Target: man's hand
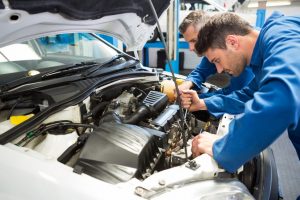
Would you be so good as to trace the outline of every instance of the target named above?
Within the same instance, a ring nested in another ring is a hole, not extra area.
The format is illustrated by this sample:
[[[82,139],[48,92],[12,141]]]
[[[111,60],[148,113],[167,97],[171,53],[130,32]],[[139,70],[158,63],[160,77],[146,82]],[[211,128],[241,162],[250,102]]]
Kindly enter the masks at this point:
[[[187,90],[193,87],[193,82],[191,81],[185,80],[187,81],[185,81],[181,84],[178,86],[179,91],[181,92],[183,90]]]
[[[185,81],[179,85],[178,86],[179,93],[181,94],[183,90],[188,90],[193,87],[193,82],[191,81],[185,80],[187,81]],[[174,96],[176,100],[177,97],[177,93],[175,87],[174,88]]]
[[[213,134],[211,134],[207,132],[203,132],[193,138],[192,145],[192,153],[193,157],[196,157],[204,153],[206,153],[211,156],[213,157],[213,153],[212,148],[215,141],[221,137],[221,136]]]
[[[204,100],[199,98],[197,92],[193,90],[183,90],[181,93],[180,98],[181,96],[181,104],[183,107],[183,108],[187,109],[192,112],[194,111],[203,110],[207,110]]]

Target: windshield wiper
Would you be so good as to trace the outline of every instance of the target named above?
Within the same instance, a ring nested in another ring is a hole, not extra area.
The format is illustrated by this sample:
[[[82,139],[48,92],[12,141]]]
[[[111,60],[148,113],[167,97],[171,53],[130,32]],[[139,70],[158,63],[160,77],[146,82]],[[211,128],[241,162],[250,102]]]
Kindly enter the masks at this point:
[[[41,74],[41,79],[43,80],[48,78],[59,77],[63,75],[70,74],[68,73],[80,72],[80,71],[89,69],[91,67],[97,66],[100,64],[98,63],[93,61],[90,61],[86,62],[82,62],[71,66],[58,69]]]
[[[122,57],[124,57],[124,55],[122,54],[118,54],[114,56],[111,59],[104,63],[103,64],[94,66],[90,68],[80,75],[82,75],[84,77],[88,77],[89,75],[102,68],[105,67],[118,59]]]
[[[44,79],[52,77],[64,75],[69,73],[73,73],[79,71],[83,71],[85,72],[80,75],[84,77],[85,77],[91,73],[92,73],[105,66],[124,56],[121,54],[117,54],[107,61],[103,63],[99,64],[101,63],[94,61],[84,62],[80,62],[82,63],[78,64],[65,68],[59,69],[52,71],[46,73],[42,75],[42,79]]]
[[[28,76],[22,77],[0,86],[0,94],[16,87],[24,84],[31,83],[39,81],[52,77],[60,75],[60,76],[65,74],[73,72],[80,71],[86,68],[92,67],[95,65],[99,65],[98,63],[94,62],[81,62],[83,63],[68,66],[67,68],[65,64],[63,68],[60,68],[52,71],[48,71],[44,73],[42,73],[32,76]]]
[[[52,78],[56,77],[60,77],[64,75],[82,71],[86,71],[85,73],[81,74],[84,78],[85,77],[103,67],[123,56],[122,54],[116,54],[118,55],[114,56],[109,60],[101,64],[95,61],[83,62],[82,62],[78,64],[72,65],[54,70],[28,77],[29,76],[23,77],[0,86],[0,94],[16,87],[22,85],[29,83],[35,82]]]

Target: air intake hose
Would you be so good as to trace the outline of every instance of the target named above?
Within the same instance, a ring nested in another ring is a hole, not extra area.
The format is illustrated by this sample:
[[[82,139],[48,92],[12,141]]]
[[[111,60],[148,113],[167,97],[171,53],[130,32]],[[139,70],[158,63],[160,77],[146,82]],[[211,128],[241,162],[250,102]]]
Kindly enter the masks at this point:
[[[148,116],[152,114],[160,112],[166,105],[168,101],[168,98],[166,94],[160,92],[154,91],[150,91],[147,96],[143,101],[143,105],[139,107],[137,112],[129,117],[123,120],[123,123],[132,124],[136,124],[141,121],[143,120]]]

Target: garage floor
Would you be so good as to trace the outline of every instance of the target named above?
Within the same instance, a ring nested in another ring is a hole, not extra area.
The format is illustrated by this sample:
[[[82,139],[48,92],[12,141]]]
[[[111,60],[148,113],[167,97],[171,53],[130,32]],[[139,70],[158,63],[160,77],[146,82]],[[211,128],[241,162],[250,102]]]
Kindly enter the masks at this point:
[[[284,200],[299,200],[300,198],[300,162],[297,156],[296,152],[291,143],[288,137],[287,132],[284,133],[284,134],[273,143],[271,147],[273,150],[278,171],[280,188]],[[299,199],[296,198],[299,197]]]
[[[273,143],[271,147],[273,151],[275,158],[276,165],[277,165],[281,194],[284,200],[300,200],[300,161],[298,158],[290,140],[289,139],[287,133],[285,133],[280,137]],[[225,87],[228,83],[229,78],[222,74],[217,74],[209,77],[207,81],[220,87]],[[191,70],[184,70],[179,73],[185,75],[190,74]]]

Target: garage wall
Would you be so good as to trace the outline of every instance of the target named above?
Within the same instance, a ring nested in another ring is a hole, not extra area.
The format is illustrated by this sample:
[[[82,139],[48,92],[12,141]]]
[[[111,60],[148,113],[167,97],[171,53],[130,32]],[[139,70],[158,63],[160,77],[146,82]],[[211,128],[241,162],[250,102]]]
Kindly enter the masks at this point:
[[[286,15],[299,15],[300,7],[300,1],[292,1],[291,5],[287,6],[283,6],[269,7],[266,8],[266,18],[270,16],[274,11],[279,11]],[[247,5],[245,5],[237,10],[237,12],[246,13],[256,14],[257,8],[247,8]]]
[[[194,69],[197,64],[199,63],[201,58],[198,57],[195,53],[191,52],[187,49],[180,49],[179,52],[184,52],[184,69]],[[161,49],[155,48],[149,48],[149,67],[156,67],[157,65],[157,51]]]

